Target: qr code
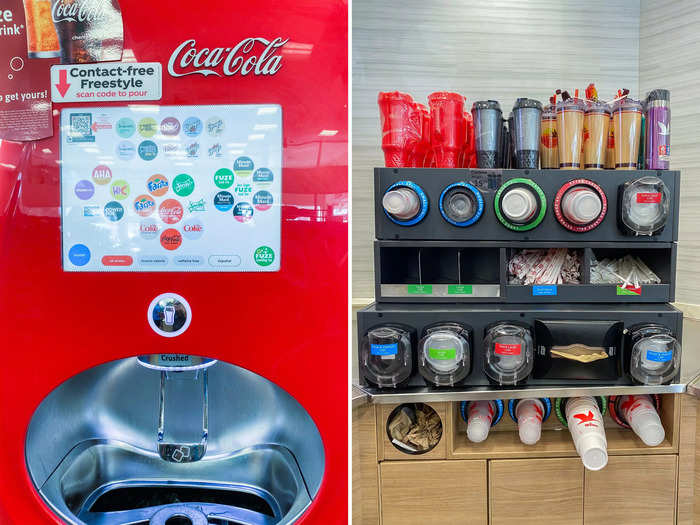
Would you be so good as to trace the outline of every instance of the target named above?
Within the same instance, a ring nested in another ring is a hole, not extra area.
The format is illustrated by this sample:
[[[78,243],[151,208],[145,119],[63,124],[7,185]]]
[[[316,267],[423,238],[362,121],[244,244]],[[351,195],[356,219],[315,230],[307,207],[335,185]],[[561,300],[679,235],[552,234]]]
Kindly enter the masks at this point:
[[[70,113],[70,128],[68,136],[68,142],[94,142],[95,138],[92,131],[92,113]]]

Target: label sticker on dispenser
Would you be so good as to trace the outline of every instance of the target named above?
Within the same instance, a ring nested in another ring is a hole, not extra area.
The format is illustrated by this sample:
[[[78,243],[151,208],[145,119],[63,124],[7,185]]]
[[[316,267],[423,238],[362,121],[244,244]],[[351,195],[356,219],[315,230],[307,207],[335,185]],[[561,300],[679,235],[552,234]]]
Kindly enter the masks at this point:
[[[642,295],[642,290],[641,286],[637,287],[632,287],[634,286],[629,285],[625,287],[618,285],[616,288],[616,295]]]
[[[472,285],[448,285],[448,295],[473,295],[473,289]]]
[[[276,104],[261,105],[119,106],[63,108],[60,117],[61,221],[64,271],[231,272],[277,272],[281,266],[282,144],[282,108]],[[233,193],[239,178],[254,169],[262,170],[261,183],[252,176],[245,183],[245,192],[251,202],[239,202],[240,193]],[[70,256],[69,248],[78,244],[88,248],[93,257],[78,260]],[[142,220],[149,216],[164,228],[152,228],[143,236]],[[114,255],[121,256],[131,264],[111,264]],[[161,261],[158,265],[144,263],[143,256]]]
[[[439,348],[429,348],[429,358],[437,360],[452,360],[456,359],[456,349],[454,348],[445,349]]]
[[[370,344],[370,351],[371,355],[382,356],[395,356],[398,352],[398,343],[389,343],[385,344]]]
[[[660,192],[640,192],[636,194],[636,203],[660,203],[662,195]]]
[[[532,296],[557,296],[557,285],[533,285],[532,290]]]
[[[671,360],[673,355],[673,350],[665,351],[658,351],[646,350],[646,361],[663,362],[667,362]]]
[[[521,355],[521,344],[515,344],[495,343],[495,348],[494,352],[498,355],[512,356]]]
[[[430,295],[433,293],[432,289],[432,285],[410,284],[412,285],[407,285],[407,293],[417,295]]]

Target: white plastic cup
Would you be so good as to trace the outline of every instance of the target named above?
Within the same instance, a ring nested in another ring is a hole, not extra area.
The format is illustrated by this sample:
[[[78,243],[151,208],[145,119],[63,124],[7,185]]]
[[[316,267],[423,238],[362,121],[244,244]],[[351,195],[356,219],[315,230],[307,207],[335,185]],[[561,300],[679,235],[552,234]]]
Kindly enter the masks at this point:
[[[538,399],[523,399],[517,403],[515,411],[518,426],[519,436],[522,443],[528,445],[533,445],[537,443],[541,436],[541,429],[545,408],[542,402]]]
[[[537,203],[535,195],[529,190],[525,188],[515,188],[505,192],[501,199],[501,209],[506,218],[517,223],[526,223],[535,215],[537,208]]]
[[[575,445],[577,452],[581,458],[585,468],[594,471],[604,468],[608,462],[607,445],[602,415],[594,398],[590,396],[584,396],[570,399],[566,404],[566,412],[567,424]]]
[[[568,220],[575,224],[584,225],[594,221],[600,214],[602,210],[602,202],[598,194],[592,190],[584,187],[575,187],[567,192],[562,199],[562,212]]]
[[[496,411],[496,407],[494,401],[471,401],[468,406],[467,437],[471,442],[478,443],[485,441],[487,439],[494,416]]]
[[[652,447],[657,446],[663,442],[665,438],[665,431],[655,407],[652,398],[648,395],[632,395],[628,396],[621,396],[619,403],[621,414],[623,418],[646,445]]]
[[[386,193],[382,200],[382,205],[387,212],[398,219],[403,220],[409,220],[417,216],[420,210],[420,201],[418,195],[412,190],[408,188],[397,188]]]

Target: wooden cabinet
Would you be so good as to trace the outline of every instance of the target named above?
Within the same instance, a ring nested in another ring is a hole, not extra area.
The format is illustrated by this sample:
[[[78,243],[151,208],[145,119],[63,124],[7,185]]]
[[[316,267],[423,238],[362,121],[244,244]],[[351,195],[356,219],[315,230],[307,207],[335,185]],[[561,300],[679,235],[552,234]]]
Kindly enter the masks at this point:
[[[486,461],[427,461],[391,461],[380,463],[380,485],[382,525],[488,525],[487,502]]]
[[[353,410],[353,515],[359,525],[461,525],[538,525],[542,523],[553,525],[700,525],[700,518],[693,519],[694,482],[696,453],[700,459],[700,439],[696,440],[696,430],[700,435],[700,418],[696,418],[700,404],[688,396],[663,395],[661,419],[666,430],[666,439],[659,447],[646,447],[632,431],[620,428],[608,417],[605,422],[609,458],[608,465],[598,473],[585,470],[567,432],[553,415],[543,426],[542,438],[536,446],[520,444],[516,426],[507,416],[491,430],[489,438],[482,444],[468,442],[458,403],[429,403],[443,420],[443,435],[439,444],[427,454],[410,455],[394,447],[386,435],[387,419],[396,405],[376,405]]]
[[[545,522],[549,525],[581,525],[583,521],[583,500],[584,470],[579,458],[555,458],[549,459],[515,460],[495,460],[489,462],[489,505],[490,525],[539,525]],[[543,519],[545,512],[547,517]]]
[[[626,456],[610,457],[608,464],[604,469],[596,472],[586,471],[584,486],[584,525],[667,525],[675,523],[676,500],[677,455],[660,455],[658,456]]]

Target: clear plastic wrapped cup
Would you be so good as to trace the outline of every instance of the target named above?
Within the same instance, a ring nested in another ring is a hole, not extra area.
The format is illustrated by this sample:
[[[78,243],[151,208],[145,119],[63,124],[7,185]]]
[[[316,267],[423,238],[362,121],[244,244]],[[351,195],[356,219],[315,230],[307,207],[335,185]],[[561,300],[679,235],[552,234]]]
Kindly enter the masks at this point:
[[[559,167],[563,169],[580,169],[583,146],[583,128],[585,105],[582,99],[575,98],[569,98],[557,104],[557,125],[558,139]]]
[[[586,106],[584,117],[583,137],[584,157],[584,168],[588,170],[605,168],[606,154],[611,112],[609,106],[605,103],[601,101],[590,101]]]
[[[638,169],[638,163],[643,107],[640,101],[626,97],[616,101],[613,105],[612,111],[614,134],[614,155],[615,169],[628,170],[634,170]]]

